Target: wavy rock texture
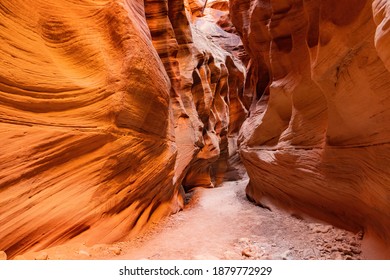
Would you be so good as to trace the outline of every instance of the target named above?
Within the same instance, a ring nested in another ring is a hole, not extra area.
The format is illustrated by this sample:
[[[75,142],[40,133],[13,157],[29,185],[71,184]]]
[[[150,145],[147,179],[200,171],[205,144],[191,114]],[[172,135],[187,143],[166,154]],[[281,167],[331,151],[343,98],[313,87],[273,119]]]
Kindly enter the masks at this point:
[[[242,164],[237,151],[237,141],[239,129],[249,113],[243,102],[244,89],[246,76],[242,75],[245,72],[235,58],[242,60],[245,64],[247,57],[243,45],[230,20],[229,7],[229,1],[225,0],[208,0],[205,6],[205,1],[185,1],[186,6],[192,20],[194,27],[198,34],[203,34],[207,37],[200,38],[198,37],[194,41],[196,45],[201,43],[204,46],[199,49],[216,49],[211,45],[217,45],[232,55],[225,58],[225,65],[227,69],[222,69],[221,75],[224,77],[224,84],[217,84],[216,90],[221,92],[229,107],[228,110],[229,115],[224,119],[229,120],[227,131],[224,125],[220,133],[221,141],[221,149],[219,158],[211,167],[211,172],[215,178],[214,182],[217,186],[224,180],[236,180],[245,176],[246,171]],[[223,92],[229,89],[229,97]],[[217,80],[213,77],[212,80]]]
[[[229,0],[210,0],[205,4],[201,1],[191,1],[188,9],[191,13],[195,26],[200,30],[207,34],[208,38],[213,42],[242,60],[245,61],[246,55],[243,45],[239,36],[236,31],[236,30],[231,21],[229,10]],[[199,9],[204,13],[198,13]]]
[[[2,142],[0,149],[0,247],[11,258],[18,254],[69,242],[109,243],[131,237],[149,223],[181,209],[183,205],[182,186],[211,186],[210,167],[226,149],[226,136],[231,128],[237,133],[242,118],[236,117],[243,91],[244,68],[226,52],[206,40],[199,30],[191,26],[181,1],[146,1],[124,0],[120,1],[64,0],[48,1],[4,0],[0,6],[0,35],[2,39],[0,51],[0,131]]]
[[[363,228],[367,231],[372,230],[386,242],[390,243],[390,133],[388,124],[390,120],[389,29],[389,2],[359,0],[347,1],[251,0],[231,0],[230,4],[232,19],[251,58],[248,69],[249,90],[245,95],[247,102],[251,105],[250,116],[244,124],[240,136],[240,152],[250,178],[246,194],[257,203],[263,203],[266,197],[292,208],[355,230]]]
[[[200,30],[190,17],[186,15],[192,13],[185,9],[186,3],[179,1],[146,1],[146,17],[150,26],[153,42],[163,62],[172,83],[171,94],[173,107],[176,142],[178,146],[178,158],[175,168],[175,177],[188,190],[194,187],[212,187],[219,184],[225,177],[228,166],[229,152],[228,135],[238,135],[238,130],[245,119],[247,112],[240,101],[243,91],[245,76],[245,70],[242,64],[230,54],[209,40],[210,32],[218,26],[214,23],[209,29]]]

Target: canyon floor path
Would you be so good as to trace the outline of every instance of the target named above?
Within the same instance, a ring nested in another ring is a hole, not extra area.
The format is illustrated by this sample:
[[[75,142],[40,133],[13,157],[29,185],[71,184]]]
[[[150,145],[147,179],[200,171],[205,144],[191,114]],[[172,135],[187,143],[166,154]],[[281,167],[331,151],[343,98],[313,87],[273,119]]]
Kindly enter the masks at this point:
[[[22,258],[33,259],[143,259],[149,260],[170,259],[195,260],[230,259],[236,260],[248,259],[362,259],[361,248],[361,234],[356,234],[322,223],[302,219],[276,208],[268,209],[257,206],[247,200],[245,193],[246,180],[224,182],[220,187],[211,189],[199,188],[186,195],[188,202],[183,210],[166,218],[131,240],[112,244],[101,244],[90,246],[83,244],[65,245],[26,255]]]

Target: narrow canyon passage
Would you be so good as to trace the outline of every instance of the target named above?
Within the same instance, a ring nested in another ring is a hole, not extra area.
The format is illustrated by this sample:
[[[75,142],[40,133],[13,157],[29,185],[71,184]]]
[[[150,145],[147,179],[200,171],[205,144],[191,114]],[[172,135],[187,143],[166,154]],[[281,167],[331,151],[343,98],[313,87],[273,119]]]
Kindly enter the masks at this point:
[[[133,244],[123,243],[123,255],[117,257],[120,259],[361,259],[361,235],[342,230],[329,225],[298,219],[276,208],[270,210],[255,206],[247,200],[244,190],[248,180],[224,182],[221,187],[212,189],[196,189],[192,199],[183,211],[172,216],[147,235],[143,236]]]
[[[139,259],[209,259],[353,259],[370,258],[362,248],[362,241],[371,241],[378,247],[368,246],[377,258],[390,259],[390,0],[321,1],[317,0],[63,0],[0,0],[0,257],[4,259],[120,258]]]
[[[191,193],[191,197],[184,210],[164,219],[136,237],[129,241],[112,244],[99,244],[92,246],[77,244],[61,246],[36,253],[27,254],[22,258],[31,259],[126,259],[137,260],[144,259],[153,260],[164,259],[205,260],[220,259],[224,260],[255,259],[336,259],[341,260],[364,259],[361,249],[361,233],[356,234],[316,221],[303,220],[277,208],[270,210],[256,206],[247,200],[244,189],[248,182],[248,178],[244,180],[224,182],[221,187],[211,189],[197,188]]]

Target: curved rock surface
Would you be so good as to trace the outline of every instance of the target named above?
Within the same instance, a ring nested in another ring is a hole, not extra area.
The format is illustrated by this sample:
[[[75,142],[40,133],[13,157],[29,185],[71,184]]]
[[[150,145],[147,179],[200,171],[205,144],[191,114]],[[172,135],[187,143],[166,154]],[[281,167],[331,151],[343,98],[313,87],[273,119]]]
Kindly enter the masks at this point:
[[[240,132],[240,153],[251,179],[246,191],[250,198],[261,205],[267,198],[291,208],[354,230],[364,228],[366,232],[373,232],[389,245],[390,241],[390,121],[389,27],[389,1],[354,1],[242,0],[230,0],[230,7],[233,21],[251,58],[248,68],[248,86],[245,95],[250,108],[250,115]]]
[[[213,185],[209,169],[226,149],[226,137],[232,128],[236,134],[243,119],[235,116],[243,109],[239,100],[242,95],[245,75],[243,66],[228,53],[204,39],[202,32],[196,29],[187,18],[183,1],[149,1],[121,0],[115,1],[69,0],[41,1],[4,0],[0,6],[0,35],[2,42],[0,49],[0,133],[2,141],[0,148],[0,248],[11,258],[22,253],[69,242],[107,243],[128,238],[138,233],[145,225],[183,207],[182,183],[187,187]]]

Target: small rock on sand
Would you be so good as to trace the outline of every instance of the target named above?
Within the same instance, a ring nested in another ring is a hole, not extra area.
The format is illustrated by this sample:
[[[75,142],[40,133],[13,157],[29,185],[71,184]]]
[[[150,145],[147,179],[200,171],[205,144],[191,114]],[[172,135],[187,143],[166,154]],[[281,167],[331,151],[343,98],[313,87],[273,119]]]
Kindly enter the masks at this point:
[[[0,251],[0,260],[7,260],[7,255],[4,251]]]
[[[116,247],[110,247],[109,250],[116,255],[120,255],[122,250],[120,249],[122,248]]]
[[[309,225],[310,230],[314,232],[315,233],[326,233],[330,231],[333,227],[329,225],[314,224],[310,224],[312,225]]]
[[[345,259],[343,255],[339,252],[337,252],[333,254],[333,259],[336,260],[344,260]]]
[[[242,256],[249,257],[254,257],[256,252],[255,252],[250,248],[249,247],[242,250]]]

